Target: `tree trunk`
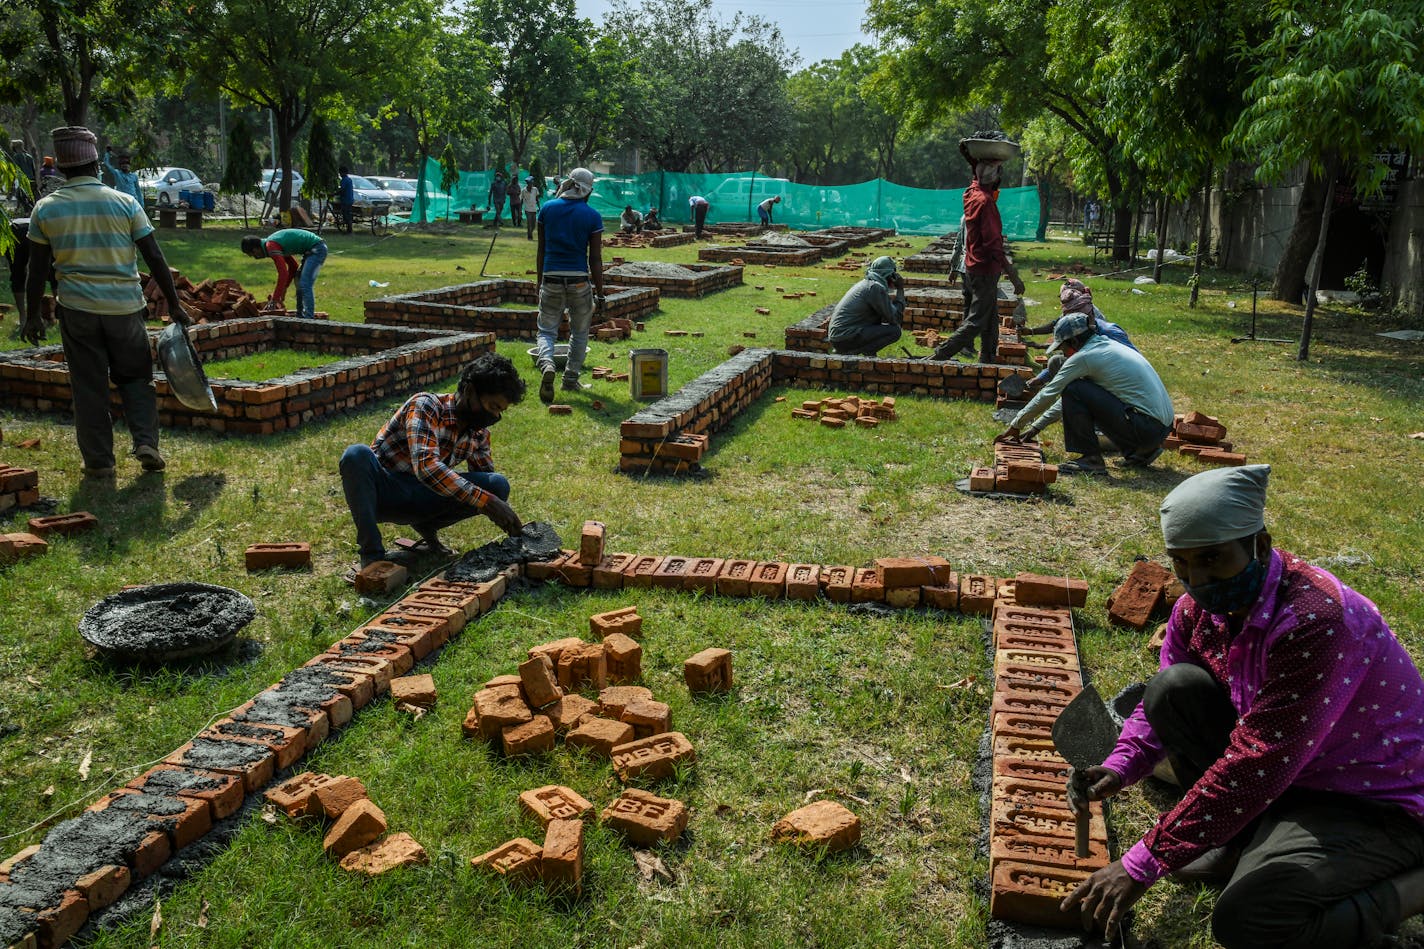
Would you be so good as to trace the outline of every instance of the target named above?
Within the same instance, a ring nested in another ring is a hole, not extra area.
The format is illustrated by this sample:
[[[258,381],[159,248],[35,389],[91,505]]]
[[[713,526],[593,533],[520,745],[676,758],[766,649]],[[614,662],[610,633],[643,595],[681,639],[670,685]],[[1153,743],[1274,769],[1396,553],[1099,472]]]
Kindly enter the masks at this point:
[[[1311,259],[1309,283],[1302,328],[1302,333],[1297,356],[1298,361],[1308,360],[1316,300],[1316,296],[1320,283],[1329,225],[1334,202],[1335,184],[1337,173],[1338,161],[1333,155],[1326,166],[1326,183],[1323,207],[1316,245]]]
[[[1138,252],[1140,245],[1141,230],[1143,213],[1142,212],[1143,204],[1142,199],[1139,195],[1136,205],[1136,219],[1133,231],[1131,260],[1134,265],[1138,257]]]
[[[1157,256],[1153,270],[1153,278],[1157,283],[1161,283],[1169,215],[1170,203],[1165,194],[1159,199],[1159,211],[1157,225],[1156,244]]]
[[[1039,202],[1039,219],[1035,237],[1036,241],[1041,243],[1046,241],[1046,233],[1051,212],[1051,180],[1048,173],[1039,177],[1037,184],[1037,190]]]
[[[1305,291],[1308,265],[1313,251],[1318,241],[1319,221],[1324,209],[1320,199],[1324,189],[1320,176],[1311,173],[1304,185],[1293,227],[1275,271],[1271,292],[1271,298],[1294,303],[1300,302]]]
[[[1213,175],[1213,166],[1208,164],[1202,189],[1202,205],[1189,306],[1196,307],[1199,298],[1200,280],[1205,260],[1209,253],[1210,233],[1210,205],[1211,183]]]

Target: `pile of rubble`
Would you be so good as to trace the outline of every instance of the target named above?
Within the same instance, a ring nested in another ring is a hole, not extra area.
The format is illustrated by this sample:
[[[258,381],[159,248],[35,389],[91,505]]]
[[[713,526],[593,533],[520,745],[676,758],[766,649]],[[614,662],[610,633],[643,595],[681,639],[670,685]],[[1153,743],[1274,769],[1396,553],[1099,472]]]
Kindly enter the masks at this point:
[[[265,315],[252,294],[247,291],[234,279],[205,280],[196,285],[179,271],[170,267],[179,299],[196,322],[201,323],[240,318],[253,318]],[[148,320],[168,322],[170,316],[168,303],[151,274],[140,273],[140,282],[145,300]]]

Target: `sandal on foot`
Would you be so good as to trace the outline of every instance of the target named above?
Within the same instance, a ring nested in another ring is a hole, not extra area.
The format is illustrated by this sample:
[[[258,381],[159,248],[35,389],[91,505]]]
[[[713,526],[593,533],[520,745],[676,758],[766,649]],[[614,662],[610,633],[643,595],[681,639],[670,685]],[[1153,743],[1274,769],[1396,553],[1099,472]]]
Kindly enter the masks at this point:
[[[1093,476],[1104,477],[1109,474],[1105,465],[1096,466],[1084,463],[1079,460],[1070,460],[1059,464],[1057,468],[1058,475],[1073,475],[1084,474]]]
[[[457,555],[457,551],[445,545],[437,539],[427,538],[422,538],[405,546],[405,550],[417,556],[428,556],[453,557]]]

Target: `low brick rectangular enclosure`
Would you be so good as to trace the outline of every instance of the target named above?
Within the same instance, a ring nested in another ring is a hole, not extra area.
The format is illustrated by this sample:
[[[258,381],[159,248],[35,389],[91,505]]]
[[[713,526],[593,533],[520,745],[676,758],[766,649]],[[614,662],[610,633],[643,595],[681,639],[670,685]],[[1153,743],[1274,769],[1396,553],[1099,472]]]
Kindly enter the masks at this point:
[[[962,289],[949,287],[942,282],[933,287],[909,286],[906,292],[907,305],[901,326],[907,333],[916,330],[933,329],[946,336],[958,327],[964,316]],[[826,338],[835,304],[828,304],[785,330],[785,348],[789,350],[829,353],[831,348]],[[1018,305],[1018,296],[1001,285],[998,291],[997,309],[1000,317],[1011,316]]]
[[[686,277],[645,276],[622,273],[609,276],[607,270],[628,263],[617,258],[605,272],[605,279],[612,279],[621,285],[656,288],[660,293],[670,296],[699,298],[711,293],[741,285],[743,281],[743,267],[735,265],[689,264],[678,264],[682,268],[695,272],[695,276]]]
[[[907,394],[995,402],[999,380],[1016,375],[1028,380],[1034,373],[1028,367],[847,356],[827,356],[815,353],[749,348],[683,386],[680,390],[646,407],[622,423],[620,430],[620,470],[627,472],[652,472],[680,474],[698,470],[700,459],[710,445],[710,436],[728,427],[738,415],[775,385],[892,395]]]
[[[848,241],[842,238],[805,232],[795,232],[792,236],[821,251],[822,258],[828,258],[842,256],[850,249],[851,245]],[[788,245],[759,239],[748,240],[746,246],[761,249],[786,249]],[[791,246],[793,250],[798,248]]]
[[[537,286],[535,281],[496,278],[467,284],[397,295],[365,301],[365,324],[395,325],[493,334],[500,339],[534,339],[537,334]],[[605,317],[640,320],[658,308],[659,292],[655,287],[605,285]],[[566,318],[560,328],[560,338],[567,338],[568,326]],[[526,304],[527,308],[504,308],[501,304]]]
[[[699,260],[719,262],[739,262],[743,264],[805,266],[819,262],[824,254],[820,247],[786,247],[774,245],[747,245],[717,246],[703,248],[698,251]]]
[[[494,349],[494,335],[320,321],[281,317],[265,317],[196,325],[189,330],[190,339],[205,361],[235,358],[283,348],[347,356],[342,361],[264,381],[209,379],[220,411],[216,414],[197,412],[182,405],[172,394],[162,372],[155,373],[161,425],[173,427],[193,427],[240,434],[271,434],[376,400],[413,392],[451,379],[469,359]],[[73,406],[69,375],[61,345],[0,353],[0,406],[25,411],[71,411]],[[122,407],[115,392],[113,402],[116,410]]]
[[[898,233],[892,228],[859,227],[853,226],[834,226],[798,235],[804,237],[812,236],[827,237],[846,241],[851,248],[858,248],[894,237]]]
[[[935,239],[921,251],[905,258],[901,269],[908,272],[941,273],[949,273],[959,239],[957,231]]]

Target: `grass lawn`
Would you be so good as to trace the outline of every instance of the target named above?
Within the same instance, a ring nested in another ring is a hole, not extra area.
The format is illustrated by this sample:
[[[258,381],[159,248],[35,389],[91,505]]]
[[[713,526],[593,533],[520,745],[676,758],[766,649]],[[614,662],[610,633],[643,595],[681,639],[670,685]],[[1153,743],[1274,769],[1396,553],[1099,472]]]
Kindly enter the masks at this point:
[[[432,665],[441,704],[417,723],[377,701],[302,766],[361,777],[395,829],[411,831],[432,853],[431,866],[372,881],[343,874],[322,856],[318,831],[250,819],[214,860],[164,897],[160,935],[150,940],[147,913],[95,938],[100,946],[568,946],[982,945],[986,905],[977,888],[988,862],[974,850],[980,815],[968,779],[988,710],[987,667],[977,622],[950,613],[869,617],[842,606],[768,605],[655,592],[580,595],[552,586],[516,596],[466,630]],[[0,570],[0,856],[40,840],[47,827],[166,754],[372,614],[339,579],[355,551],[335,464],[346,444],[370,441],[399,398],[271,438],[226,438],[182,429],[164,433],[167,474],[140,479],[136,463],[121,458],[117,490],[83,486],[71,427],[57,417],[4,414],[0,461],[40,469],[42,493],[101,518],[98,531],[54,542],[49,557]],[[635,410],[626,385],[599,381],[567,417],[549,416],[536,399],[527,341],[500,342],[532,386],[495,431],[495,462],[514,484],[511,502],[525,520],[548,520],[569,540],[588,517],[607,523],[611,550],[855,564],[894,553],[942,553],[959,569],[1005,575],[1021,570],[1068,573],[1091,582],[1090,606],[1078,614],[1085,667],[1107,695],[1156,666],[1142,636],[1107,626],[1104,601],[1138,555],[1161,557],[1156,511],[1163,495],[1199,466],[1179,455],[1105,481],[1061,481],[1045,503],[1003,503],[959,496],[951,483],[990,457],[995,424],[986,405],[899,397],[897,423],[838,431],[792,421],[788,406],[829,393],[779,388],[739,417],[706,457],[707,478],[674,480],[617,475],[617,425]],[[1126,328],[1163,377],[1178,409],[1219,415],[1240,451],[1274,466],[1267,521],[1279,545],[1324,565],[1377,603],[1416,657],[1424,657],[1424,484],[1419,477],[1422,350],[1372,335],[1379,328],[1336,313],[1320,313],[1311,361],[1295,362],[1294,347],[1229,341],[1247,330],[1251,299],[1233,275],[1207,273],[1200,306],[1189,310],[1183,270],[1162,286],[1133,287],[1129,278],[1087,278],[1104,313]],[[518,813],[517,792],[546,783],[567,783],[601,808],[618,792],[611,768],[561,749],[541,762],[507,762],[459,736],[471,693],[539,642],[586,631],[589,613],[637,602],[645,617],[645,680],[699,750],[696,768],[665,788],[694,810],[686,841],[662,853],[675,882],[640,882],[628,850],[596,827],[590,834],[584,899],[560,904],[536,890],[510,892],[468,868],[468,858],[538,828]],[[234,662],[156,672],[115,669],[84,659],[75,623],[90,604],[125,584],[196,578],[245,591],[259,606],[248,650]],[[723,360],[730,344],[781,345],[783,328],[839,296],[856,275],[819,268],[747,267],[745,286],[696,300],[666,299],[634,341],[592,346],[589,364],[626,367],[631,346],[668,348],[674,389]],[[447,226],[384,238],[335,236],[315,297],[333,319],[359,321],[364,298],[476,280],[492,231]],[[815,792],[842,801],[863,817],[864,847],[820,862],[769,844],[770,824]],[[160,232],[169,262],[194,278],[233,276],[261,297],[274,272],[239,253],[237,228]],[[1163,882],[1141,903],[1137,933],[1170,946],[1209,946],[1209,893]],[[1032,323],[1044,323],[1057,290],[1049,275],[1091,257],[1075,244],[1021,245]],[[691,700],[680,680],[681,659],[710,644],[733,648],[738,688],[723,700]],[[247,575],[241,553],[249,542],[310,540],[314,573]],[[520,278],[533,268],[532,241],[501,230],[486,272]],[[1137,839],[1155,813],[1135,789],[1114,813],[1124,845]],[[1298,310],[1263,301],[1258,335],[1293,337]],[[486,520],[448,530],[447,543],[471,548],[499,534]],[[617,252],[634,260],[696,261],[695,247]],[[278,354],[258,354],[236,370],[273,376]],[[0,516],[0,532],[24,529],[24,515]],[[775,287],[818,295],[788,302]],[[665,338],[666,328],[705,334]],[[39,436],[32,452],[10,446]],[[302,366],[325,357],[293,353]]]
[[[278,349],[241,357],[211,361],[204,364],[205,373],[212,379],[235,379],[249,381],[261,381],[285,376],[303,369],[310,369],[337,362],[347,357],[339,355],[296,350]]]

